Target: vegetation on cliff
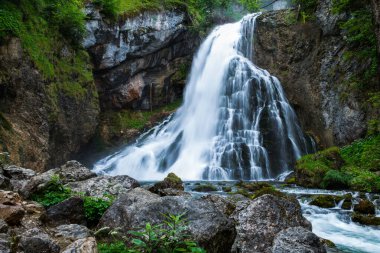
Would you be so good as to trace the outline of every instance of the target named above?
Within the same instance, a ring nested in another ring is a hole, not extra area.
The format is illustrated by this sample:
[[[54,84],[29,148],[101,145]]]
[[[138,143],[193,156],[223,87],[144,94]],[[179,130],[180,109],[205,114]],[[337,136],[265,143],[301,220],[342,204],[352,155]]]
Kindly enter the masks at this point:
[[[296,165],[296,178],[297,184],[307,187],[330,189],[351,189],[359,191],[372,192],[380,192],[380,135],[379,135],[356,141],[350,145],[342,148],[333,147],[311,155],[306,155],[299,160]]]

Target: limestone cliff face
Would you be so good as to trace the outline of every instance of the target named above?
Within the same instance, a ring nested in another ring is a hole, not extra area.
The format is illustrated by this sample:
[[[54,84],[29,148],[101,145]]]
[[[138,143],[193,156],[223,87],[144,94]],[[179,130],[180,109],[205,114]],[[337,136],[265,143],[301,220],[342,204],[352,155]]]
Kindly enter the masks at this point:
[[[260,16],[257,21],[255,46],[255,60],[256,64],[272,73],[280,79],[290,101],[297,113],[304,130],[314,136],[320,146],[343,145],[363,136],[366,130],[366,114],[360,103],[360,95],[348,90],[344,83],[354,74],[368,67],[361,65],[354,61],[345,61],[343,56],[347,49],[342,32],[339,28],[338,23],[344,16],[336,16],[331,13],[331,1],[321,1],[316,14],[317,18],[316,22],[305,23],[295,22],[295,11],[286,10],[266,13]]]
[[[101,120],[103,115],[123,109],[151,109],[168,103],[181,96],[185,83],[186,76],[193,54],[198,44],[197,36],[188,29],[188,16],[183,12],[173,10],[169,11],[145,12],[137,16],[115,21],[107,20],[90,3],[85,10],[88,16],[86,27],[88,34],[83,43],[91,57],[95,82],[83,84],[79,95],[73,90],[60,89],[55,80],[47,78],[37,69],[22,48],[20,41],[16,38],[10,38],[8,42],[0,45],[0,151],[9,152],[13,163],[39,171],[58,166],[82,151],[101,127],[109,128],[112,122]],[[62,48],[62,57],[70,53],[69,46]],[[75,74],[72,74],[71,82],[75,84]]]
[[[81,146],[86,143],[95,132],[99,111],[98,101],[94,85],[88,84],[83,95],[79,97],[71,96],[61,90],[53,90],[54,81],[45,79],[36,68],[22,48],[19,39],[13,38],[6,43],[0,46],[0,135],[0,150],[9,152],[12,162],[38,171],[42,171],[61,164],[70,159],[71,155],[79,150]]]
[[[181,95],[184,83],[184,77],[179,78],[178,72],[187,68],[191,61],[192,56],[197,47],[196,37],[186,27],[189,21],[187,15],[183,12],[172,10],[153,12],[144,12],[137,16],[125,19],[117,23],[104,19],[92,5],[88,5],[86,9],[89,20],[87,24],[88,36],[83,43],[93,57],[95,78],[100,95],[101,104],[103,109],[120,109],[124,108],[143,109],[148,109],[162,105],[172,101]]]

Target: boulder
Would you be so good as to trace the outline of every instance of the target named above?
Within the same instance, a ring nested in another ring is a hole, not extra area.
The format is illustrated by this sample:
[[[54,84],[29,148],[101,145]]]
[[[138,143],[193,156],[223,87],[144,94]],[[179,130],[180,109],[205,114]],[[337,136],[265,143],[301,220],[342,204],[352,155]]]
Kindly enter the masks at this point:
[[[345,198],[341,196],[327,195],[315,195],[310,203],[310,205],[313,205],[324,208],[332,208],[336,206],[340,201],[344,199]]]
[[[352,221],[357,222],[363,225],[378,226],[380,226],[380,217],[377,217],[373,215],[365,215],[357,213],[353,213],[351,219],[352,217]]]
[[[10,186],[10,179],[5,176],[4,175],[0,173],[0,189],[6,189],[8,190]]]
[[[17,205],[16,206],[0,204],[0,219],[3,219],[7,224],[12,226],[15,225],[19,225],[25,214],[25,211],[21,206]]]
[[[34,228],[27,231],[20,236],[20,240],[18,246],[20,251],[24,252],[25,253],[56,253],[60,252],[60,248],[52,239],[48,234],[37,228]]]
[[[176,196],[183,195],[184,193],[184,188],[182,180],[177,176],[173,173],[169,173],[167,177],[162,181],[156,183],[148,190],[154,193],[158,194],[161,196]]]
[[[95,239],[94,237],[87,237],[89,238],[80,239],[67,246],[62,253],[98,253],[96,240]]]
[[[375,214],[376,209],[374,204],[371,201],[367,200],[360,200],[360,202],[358,204],[354,205],[354,211],[359,213],[362,214]]]
[[[47,209],[46,217],[45,221],[51,225],[55,225],[56,226],[66,224],[77,224],[86,225],[86,221],[84,209],[84,202],[82,198],[76,197],[72,197],[64,201]]]
[[[0,191],[0,219],[3,219],[7,224],[12,226],[15,225],[19,225],[21,221],[25,214],[25,210],[23,208],[21,204],[21,197],[17,193],[9,191]]]
[[[3,167],[4,175],[13,180],[27,180],[36,175],[36,172],[30,169],[27,169],[13,165],[10,165],[4,168]]]
[[[74,224],[70,224],[68,225],[61,225],[51,230],[54,236],[54,237],[58,244],[61,248],[65,248],[70,244],[80,239],[84,239],[91,236],[91,234],[90,230],[86,227],[82,225]]]
[[[297,200],[292,198],[284,198],[272,195],[264,195],[243,205],[239,205],[231,216],[235,221],[235,223],[237,234],[233,247],[232,252],[238,252],[242,253],[251,252],[269,252],[278,233],[283,230],[292,227],[303,227],[311,231],[311,224],[302,215],[301,208]]]
[[[110,195],[116,196],[122,193],[126,193],[127,191],[131,189],[139,186],[139,183],[134,179],[130,177],[125,175],[119,176],[109,176],[103,175],[105,176],[100,176],[92,178],[82,181],[68,183],[66,186],[70,188],[76,192],[82,192],[89,196],[99,197],[103,197],[105,194]]]
[[[295,253],[325,253],[326,251],[324,245],[321,241],[320,238],[310,231],[302,227],[291,227],[281,231],[276,237],[273,243],[272,253],[286,253],[290,252]]]
[[[161,197],[146,190],[141,188],[136,188],[119,197],[109,209],[105,213],[101,219],[98,227],[108,227],[115,228],[120,227],[124,232],[144,227],[147,222],[154,224],[164,223],[165,218],[162,214],[174,214],[176,215],[186,213],[186,218],[188,222],[188,228],[192,238],[196,241],[209,252],[228,252],[232,245],[235,235],[235,228],[232,220],[228,218],[225,214],[218,210],[214,203],[206,199],[197,199],[181,196],[169,196]]]
[[[77,161],[69,161],[67,162],[61,166],[57,172],[57,173],[62,181],[62,183],[66,183],[85,180],[91,178],[96,177],[97,175],[89,169]]]
[[[20,193],[25,197],[29,197],[32,194],[36,192],[44,189],[54,176],[58,176],[61,183],[66,184],[72,182],[85,180],[91,178],[96,177],[96,174],[76,161],[70,161],[58,168],[53,169],[40,174],[33,177],[20,189]]]

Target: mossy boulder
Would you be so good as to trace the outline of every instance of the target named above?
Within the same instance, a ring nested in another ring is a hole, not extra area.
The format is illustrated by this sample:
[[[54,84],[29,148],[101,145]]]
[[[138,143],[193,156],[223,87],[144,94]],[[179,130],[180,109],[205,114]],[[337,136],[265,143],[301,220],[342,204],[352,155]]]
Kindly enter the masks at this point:
[[[287,198],[285,199],[291,198],[290,196],[286,195],[286,194],[279,191],[272,186],[268,187],[264,187],[257,191],[255,193],[252,198],[253,199],[255,199],[266,194],[267,194],[282,198]]]
[[[303,157],[296,163],[295,170],[295,175],[297,184],[305,187],[316,188],[320,188],[325,176],[328,171],[332,170],[338,170],[346,163],[343,159],[340,154],[340,149],[337,147],[331,147],[331,148],[318,152],[315,154],[307,155]]]
[[[375,214],[375,206],[371,201],[367,200],[361,200],[358,204],[354,205],[354,211],[361,214]]]
[[[235,186],[241,189],[244,189],[250,192],[254,192],[259,190],[263,188],[272,187],[272,185],[268,183],[264,182],[249,182],[239,181]]]
[[[352,219],[352,221],[357,222],[363,225],[369,225],[376,226],[380,226],[380,217],[378,217],[371,215],[365,215],[357,213],[353,213],[351,217]]]
[[[315,195],[310,203],[312,205],[313,205],[324,208],[331,208],[335,207],[338,202],[342,200],[343,200],[344,197],[340,196],[328,195]]]
[[[207,183],[208,184],[203,184],[197,185],[194,189],[193,187],[193,191],[200,192],[209,192],[218,191],[218,188],[215,186],[211,184]]]
[[[225,192],[231,192],[232,190],[233,189],[229,186],[226,186],[222,187],[222,190]]]
[[[162,196],[175,195],[182,195],[182,194],[184,190],[183,181],[178,176],[173,173],[169,173],[167,177],[162,181],[158,182],[148,190],[154,193],[158,194]]]

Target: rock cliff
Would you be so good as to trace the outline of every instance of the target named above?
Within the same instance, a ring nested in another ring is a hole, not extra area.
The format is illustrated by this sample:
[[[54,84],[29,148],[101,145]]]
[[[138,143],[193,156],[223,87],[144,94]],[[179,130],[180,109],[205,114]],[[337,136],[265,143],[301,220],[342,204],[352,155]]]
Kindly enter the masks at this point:
[[[303,23],[296,21],[296,11],[286,10],[275,12],[267,12],[260,16],[257,21],[256,33],[257,37],[254,47],[255,51],[255,62],[261,67],[266,69],[280,79],[290,101],[296,111],[304,130],[315,138],[318,144],[323,147],[335,145],[343,145],[349,143],[365,134],[367,117],[363,105],[363,99],[359,93],[349,89],[347,81],[354,73],[359,73],[370,65],[362,65],[353,60],[345,60],[344,54],[349,50],[343,37],[344,33],[339,27],[339,22],[345,19],[344,15],[332,15],[331,1],[321,1],[318,8],[315,21]]]

